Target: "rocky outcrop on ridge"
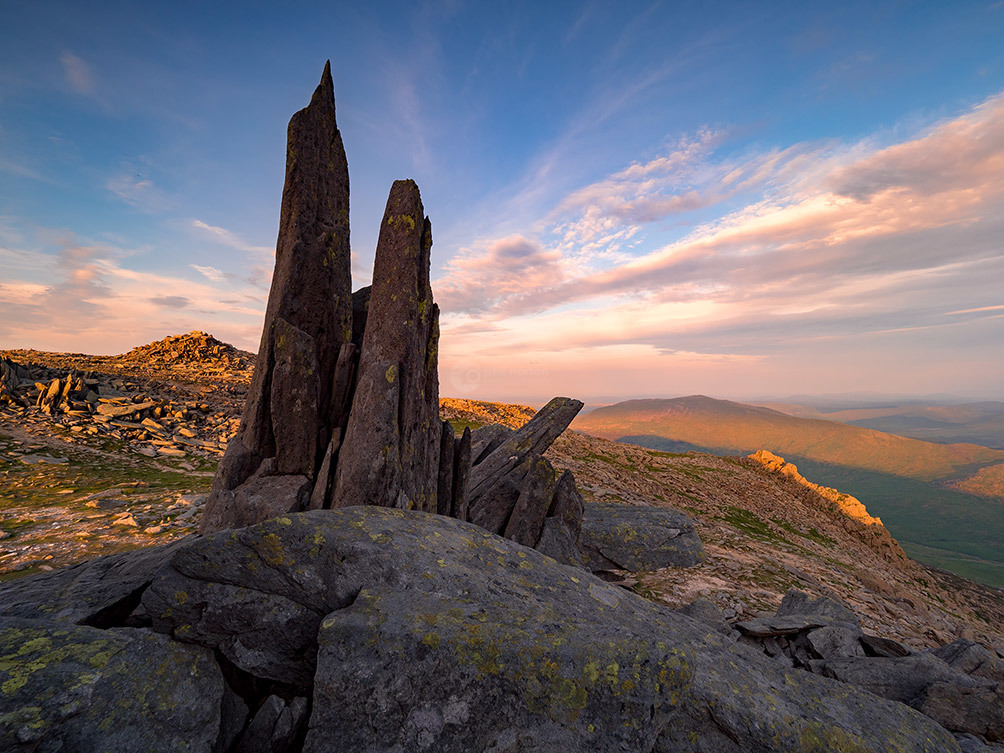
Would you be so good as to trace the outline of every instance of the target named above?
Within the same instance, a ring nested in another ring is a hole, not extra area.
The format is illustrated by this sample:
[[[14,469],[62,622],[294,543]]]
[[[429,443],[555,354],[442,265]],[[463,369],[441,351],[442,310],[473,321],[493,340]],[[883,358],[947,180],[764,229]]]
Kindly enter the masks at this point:
[[[121,356],[121,360],[153,364],[171,364],[194,363],[203,369],[212,366],[224,367],[231,370],[243,370],[252,366],[252,355],[218,339],[203,331],[193,331],[182,335],[172,335],[133,349]]]
[[[759,463],[769,470],[779,473],[816,492],[822,497],[835,503],[846,516],[867,525],[881,525],[881,519],[870,515],[864,505],[856,498],[832,488],[820,486],[809,481],[799,473],[796,465],[789,463],[783,458],[767,450],[760,450],[746,457]]]
[[[238,435],[229,444],[215,476],[200,527],[205,532],[245,526],[286,512],[368,505],[434,512],[469,521],[531,547],[539,544],[565,561],[576,561],[582,504],[570,474],[562,476],[541,456],[583,406],[577,401],[557,397],[524,427],[488,447],[466,432],[457,437],[451,424],[440,419],[438,373],[439,310],[434,301],[429,278],[432,231],[416,182],[402,179],[393,183],[380,227],[372,286],[351,294],[348,212],[349,190],[347,162],[336,123],[331,69],[328,65],[309,105],[290,120],[285,181],[274,274],[260,348]]]
[[[150,751],[175,750],[183,737],[192,751],[262,750],[262,739],[277,739],[275,750],[323,752],[388,750],[483,751],[768,751],[838,750],[959,751],[951,735],[910,707],[777,662],[705,625],[469,523],[426,513],[363,506],[282,516],[248,528],[202,536],[128,565],[139,553],[122,554],[112,567],[99,560],[77,567],[73,578],[47,573],[0,586],[0,748],[13,751],[69,749],[135,750],[137,739]],[[86,609],[65,612],[58,603],[88,604]],[[43,600],[48,590],[59,595],[51,609]]]

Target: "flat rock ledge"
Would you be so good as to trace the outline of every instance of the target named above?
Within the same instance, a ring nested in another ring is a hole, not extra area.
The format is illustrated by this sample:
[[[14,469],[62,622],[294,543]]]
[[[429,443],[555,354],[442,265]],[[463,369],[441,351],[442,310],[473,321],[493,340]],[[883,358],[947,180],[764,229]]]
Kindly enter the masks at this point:
[[[632,572],[650,571],[668,567],[690,567],[701,563],[704,558],[703,546],[692,519],[683,512],[664,507],[593,502],[585,504],[580,543],[584,565],[593,572],[620,570]]]
[[[416,511],[363,506],[281,516],[250,527],[190,539],[179,546],[128,555],[97,559],[66,574],[48,573],[4,584],[0,594],[0,749],[7,751],[243,751],[525,751],[658,751],[960,751],[953,736],[908,706],[778,662],[706,625],[469,523]],[[51,611],[42,603],[49,583],[58,597]],[[69,602],[89,605],[86,610],[66,611]]]

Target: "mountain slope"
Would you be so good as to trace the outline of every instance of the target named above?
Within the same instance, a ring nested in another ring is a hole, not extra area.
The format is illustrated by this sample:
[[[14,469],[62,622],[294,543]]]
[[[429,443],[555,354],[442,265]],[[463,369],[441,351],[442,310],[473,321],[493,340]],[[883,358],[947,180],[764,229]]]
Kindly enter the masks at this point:
[[[992,401],[957,405],[911,404],[874,407],[849,408],[828,411],[814,405],[802,403],[757,403],[764,408],[771,408],[796,418],[815,418],[843,423],[930,442],[967,442],[1004,451],[1004,403]]]
[[[979,467],[1004,462],[1004,451],[971,444],[936,444],[826,420],[796,418],[775,410],[701,396],[671,399],[632,400],[597,409],[577,419],[574,428],[607,439],[648,435],[684,442],[701,447],[729,450],[745,454],[760,449],[866,470],[929,481],[967,475]]]
[[[967,634],[1004,649],[1004,593],[908,559],[886,529],[838,492],[813,485],[780,458],[763,455],[758,459],[714,456],[700,453],[667,453],[611,441],[568,430],[552,446],[546,455],[556,467],[572,470],[585,500],[666,506],[684,510],[696,520],[707,560],[693,568],[671,568],[634,575],[636,591],[678,607],[702,595],[720,604],[730,619],[750,617],[776,608],[788,587],[844,599],[862,618],[865,628],[921,648]],[[479,426],[501,415],[506,426],[517,427],[533,413],[518,406],[465,405],[468,401],[442,399],[440,412],[457,425]]]

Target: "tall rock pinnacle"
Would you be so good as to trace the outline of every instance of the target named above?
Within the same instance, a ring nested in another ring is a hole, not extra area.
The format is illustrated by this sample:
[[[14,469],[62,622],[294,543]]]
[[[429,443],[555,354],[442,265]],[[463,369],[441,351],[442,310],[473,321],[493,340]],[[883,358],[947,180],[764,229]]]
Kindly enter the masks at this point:
[[[309,105],[289,120],[286,168],[275,267],[255,369],[238,434],[231,440],[214,480],[201,525],[202,532],[248,526],[289,512],[367,505],[426,511],[459,518],[543,551],[564,562],[579,563],[578,544],[583,506],[570,474],[560,475],[542,455],[583,405],[578,401],[557,397],[518,432],[494,425],[456,436],[453,427],[439,418],[438,371],[439,312],[430,285],[431,224],[414,180],[398,180],[392,185],[379,232],[372,286],[351,292],[348,169],[337,125],[330,65],[326,67]]]
[[[435,512],[442,428],[438,415],[438,306],[434,303],[429,279],[431,239],[431,223],[425,215],[418,187],[412,180],[398,180],[392,186],[381,226],[354,398],[338,466],[333,504],[338,507],[369,503]]]
[[[203,522],[204,531],[232,527],[244,518],[232,515],[232,508],[243,503],[234,499],[234,491],[253,475],[299,475],[307,484],[313,477],[334,426],[341,424],[342,416],[331,416],[335,369],[342,346],[351,340],[352,324],[349,229],[349,185],[347,161],[335,117],[334,91],[329,62],[308,106],[293,115],[288,125],[286,171],[274,272],[255,369],[239,432],[231,442],[217,472]]]

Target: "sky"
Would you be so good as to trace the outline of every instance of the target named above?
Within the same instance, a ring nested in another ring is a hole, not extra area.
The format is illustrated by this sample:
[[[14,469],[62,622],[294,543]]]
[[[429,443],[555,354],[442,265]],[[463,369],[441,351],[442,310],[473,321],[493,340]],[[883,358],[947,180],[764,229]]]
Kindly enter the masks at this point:
[[[741,399],[799,394],[944,394],[1004,400],[1004,1],[821,3],[472,2],[342,3],[83,3],[4,0],[0,52],[0,347],[113,354],[171,334],[201,329],[248,351],[257,349],[274,257],[288,118],[308,102],[326,60],[332,60],[338,121],[349,162],[354,287],[368,284],[379,222],[392,180],[415,178],[433,225],[432,288],[442,311],[441,395],[539,403],[558,393],[597,403],[629,398],[700,394]]]

